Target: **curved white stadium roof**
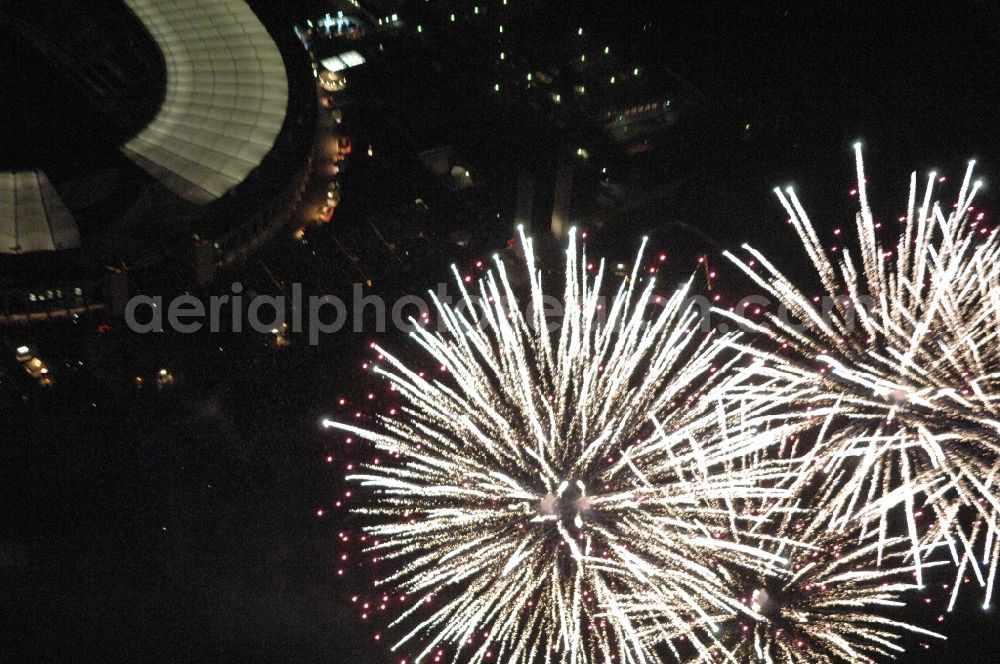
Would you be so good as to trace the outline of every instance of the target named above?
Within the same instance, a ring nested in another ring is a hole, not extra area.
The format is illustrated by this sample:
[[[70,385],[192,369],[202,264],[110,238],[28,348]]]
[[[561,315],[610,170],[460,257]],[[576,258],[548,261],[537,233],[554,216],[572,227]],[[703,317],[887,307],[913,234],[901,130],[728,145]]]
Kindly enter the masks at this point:
[[[20,171],[16,172],[0,172],[0,254],[15,254],[66,249],[78,247],[80,243],[80,235],[72,216],[43,172],[37,171]]]
[[[283,61],[277,46],[244,0],[124,0],[159,44],[166,63],[166,91],[163,105],[151,124],[122,148],[126,155],[175,193],[195,204],[208,204],[245,179],[271,149],[283,125],[288,97],[288,84]]]

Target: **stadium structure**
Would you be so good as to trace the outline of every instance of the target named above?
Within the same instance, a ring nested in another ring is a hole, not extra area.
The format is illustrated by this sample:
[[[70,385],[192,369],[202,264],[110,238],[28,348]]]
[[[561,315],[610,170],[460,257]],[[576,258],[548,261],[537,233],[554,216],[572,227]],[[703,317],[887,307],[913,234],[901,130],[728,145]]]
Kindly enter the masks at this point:
[[[317,107],[312,65],[299,40],[271,2],[235,0],[10,0],[0,4],[0,85],[16,92],[3,102],[0,159],[0,325],[64,317],[97,309],[120,312],[136,279],[148,283],[169,274],[204,286],[211,282],[219,268],[246,256],[286,223],[304,191],[311,167]]]

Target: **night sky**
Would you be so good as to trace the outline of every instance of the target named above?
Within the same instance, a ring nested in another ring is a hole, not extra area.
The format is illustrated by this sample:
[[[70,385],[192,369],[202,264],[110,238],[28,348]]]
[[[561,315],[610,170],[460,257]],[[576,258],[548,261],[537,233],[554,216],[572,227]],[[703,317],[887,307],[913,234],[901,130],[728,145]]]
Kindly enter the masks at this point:
[[[364,498],[345,499],[344,466],[367,454],[319,428],[321,418],[360,409],[368,414],[391,403],[363,367],[374,334],[342,332],[311,348],[302,338],[278,352],[257,334],[135,335],[119,320],[86,320],[29,328],[0,328],[0,432],[0,660],[14,662],[399,662],[384,640],[373,641],[388,620],[362,621],[351,597],[366,590],[371,573],[340,535],[359,531],[350,509]],[[627,44],[636,58],[665,66],[706,95],[717,131],[697,133],[683,144],[692,175],[674,197],[635,215],[623,231],[595,236],[595,246],[615,257],[632,254],[641,235],[676,220],[699,230],[699,237],[656,234],[678,279],[696,269],[695,256],[748,241],[803,268],[771,188],[792,182],[822,228],[853,222],[853,141],[863,141],[874,206],[895,215],[903,210],[910,171],[935,168],[957,180],[972,157],[985,184],[980,205],[993,214],[1000,175],[1000,125],[997,121],[1000,8],[987,1],[937,3],[664,3],[658,8],[590,1],[550,5],[551,17]],[[431,142],[444,135],[480,165],[505,206],[519,162],[519,116],[480,92],[469,60],[453,57],[439,73],[397,45],[356,84],[354,109],[344,109],[344,125],[359,149],[373,142],[377,155],[343,175],[344,201],[332,226],[316,230],[310,252],[283,236],[216,280],[217,291],[236,280],[265,293],[274,281],[305,283],[310,292],[347,292],[359,269],[375,274],[376,291],[387,296],[412,292],[445,278],[449,261],[474,274],[474,263],[504,244],[510,224],[487,228],[466,248],[448,241],[458,222],[446,219],[430,224],[430,239],[412,249],[416,268],[395,267],[367,223],[372,214],[388,216],[417,192],[412,144],[400,136],[399,99],[405,99]],[[950,640],[900,657],[905,662],[1000,662],[1000,624],[971,591],[941,627]],[[58,383],[47,391],[25,383],[8,350],[28,341],[48,353]],[[34,88],[24,72],[11,67],[0,45],[4,86],[26,104],[38,93],[51,104],[51,87]],[[180,378],[176,388],[135,390],[132,378],[167,366]],[[313,10],[288,2],[288,28]],[[935,596],[933,606],[914,609],[914,615],[936,617],[944,599]],[[156,290],[161,282],[152,277],[137,287]],[[402,341],[390,333],[378,339],[391,346]]]

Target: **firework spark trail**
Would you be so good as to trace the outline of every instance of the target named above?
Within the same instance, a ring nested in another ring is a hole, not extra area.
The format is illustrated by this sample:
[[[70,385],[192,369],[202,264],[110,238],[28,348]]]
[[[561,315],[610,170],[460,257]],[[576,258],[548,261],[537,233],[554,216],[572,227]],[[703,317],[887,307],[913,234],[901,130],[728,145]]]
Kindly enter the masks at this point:
[[[378,431],[327,421],[327,425],[359,435],[400,462],[371,464],[352,478],[375,492],[374,505],[361,511],[372,523],[366,529],[376,542],[371,551],[394,571],[379,583],[404,590],[412,604],[393,624],[411,626],[394,648],[417,649],[417,662],[446,644],[454,648],[456,661],[534,663],[543,652],[547,663],[584,664],[598,661],[659,662],[655,647],[617,607],[620,597],[636,593],[653,573],[670,583],[660,621],[707,614],[700,606],[731,606],[735,599],[724,595],[722,564],[776,556],[743,543],[738,532],[767,518],[746,506],[776,504],[788,498],[788,483],[797,476],[786,462],[767,461],[763,449],[786,444],[790,428],[782,426],[775,408],[786,400],[781,383],[743,380],[747,368],[727,349],[738,337],[697,333],[699,311],[686,298],[686,286],[669,297],[659,313],[649,317],[656,284],[638,280],[639,261],[605,310],[601,293],[604,265],[593,279],[572,235],[565,264],[564,319],[555,333],[545,327],[541,273],[536,267],[532,242],[521,233],[527,261],[530,314],[522,314],[502,261],[479,284],[480,308],[462,309],[434,300],[443,330],[414,329],[412,340],[445,369],[446,380],[428,380],[380,347],[388,366],[376,368],[409,403],[402,418],[381,417]],[[687,620],[662,627],[664,632],[692,634],[700,625]],[[739,379],[740,390],[730,396],[726,382]]]
[[[788,355],[749,349],[766,362],[771,376],[784,374],[786,381],[815,387],[812,396],[803,395],[799,412],[818,405],[835,406],[825,426],[823,481],[817,500],[832,527],[841,528],[878,505],[874,526],[885,543],[893,510],[903,510],[914,556],[926,536],[949,550],[962,575],[968,567],[985,587],[988,603],[998,563],[997,522],[1000,509],[994,478],[1000,465],[1000,304],[1000,234],[986,236],[968,214],[980,183],[971,181],[973,163],[969,164],[953,209],[947,213],[932,198],[936,174],[931,172],[921,198],[916,173],[911,176],[905,227],[894,248],[885,248],[877,238],[878,227],[869,205],[860,146],[855,145],[860,204],[857,223],[860,264],[846,248],[837,261],[832,260],[793,190],[775,190],[821,281],[827,305],[818,306],[763,255],[749,246],[744,247],[763,270],[759,272],[733,255],[728,256],[791,314],[791,318],[771,314],[768,327],[740,319],[740,323],[793,350]],[[916,522],[914,515],[920,497],[935,508],[929,527]],[[976,513],[971,530],[961,533],[960,506]],[[920,557],[916,558],[918,583],[922,578]],[[982,542],[978,555],[972,544]]]

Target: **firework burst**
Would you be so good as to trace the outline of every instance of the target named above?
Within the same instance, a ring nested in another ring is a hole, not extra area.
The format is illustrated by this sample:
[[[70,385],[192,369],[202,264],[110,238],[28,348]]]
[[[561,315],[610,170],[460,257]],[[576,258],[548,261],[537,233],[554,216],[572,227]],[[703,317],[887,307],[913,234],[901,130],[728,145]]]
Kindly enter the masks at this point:
[[[767,376],[783,375],[791,383],[814,386],[813,394],[800,403],[800,411],[823,404],[830,408],[819,435],[822,452],[815,458],[822,486],[815,501],[834,528],[843,528],[859,516],[872,516],[884,544],[894,510],[904,513],[919,584],[923,578],[918,550],[926,538],[949,550],[963,575],[969,567],[991,595],[1000,551],[996,538],[999,502],[994,484],[1000,460],[1000,342],[1000,240],[969,215],[979,184],[971,181],[973,163],[969,165],[954,206],[948,211],[932,200],[937,174],[931,173],[919,200],[917,174],[911,175],[908,210],[896,246],[884,246],[878,239],[880,227],[869,206],[860,145],[855,145],[860,209],[857,216],[858,260],[845,248],[835,260],[823,243],[793,190],[775,190],[822,283],[824,298],[810,298],[760,253],[744,246],[762,270],[729,256],[792,316],[770,315],[770,325],[760,327],[742,319],[790,353],[754,350],[768,365]],[[927,511],[929,526],[917,522],[921,500],[935,509]],[[974,514],[971,532],[961,526],[959,516],[964,510]],[[973,554],[975,541],[985,542],[977,556]]]
[[[768,517],[766,506],[787,498],[790,469],[783,463],[763,461],[762,450],[786,442],[789,431],[776,423],[781,388],[765,381],[730,397],[724,385],[747,371],[726,347],[737,339],[698,332],[701,312],[688,298],[686,286],[669,296],[656,313],[655,281],[639,282],[639,262],[608,302],[602,295],[603,263],[592,279],[572,235],[566,255],[563,317],[554,330],[547,327],[545,298],[531,240],[521,235],[527,266],[527,312],[523,314],[502,260],[481,282],[474,300],[459,280],[463,300],[479,302],[470,309],[434,301],[441,330],[416,327],[412,341],[445,369],[443,379],[429,380],[380,347],[387,365],[376,368],[410,404],[401,418],[383,417],[377,431],[327,421],[327,425],[362,436],[397,462],[372,464],[351,478],[375,493],[374,505],[363,510],[376,557],[394,570],[378,583],[403,590],[412,604],[393,623],[410,626],[394,647],[415,650],[417,662],[449,645],[460,662],[658,662],[655,647],[620,608],[620,599],[638,593],[655,573],[660,589],[661,631],[693,635],[710,616],[703,606],[732,606],[736,599],[724,595],[725,566],[759,558],[777,563],[781,556],[743,543],[740,531]]]
[[[897,537],[880,543],[875,532],[852,528],[844,532],[833,532],[811,511],[795,507],[776,510],[783,518],[759,523],[761,527],[740,534],[758,548],[774,553],[774,557],[746,559],[715,577],[721,585],[715,596],[728,598],[726,603],[706,603],[703,608],[713,615],[709,622],[689,613],[686,620],[701,626],[699,634],[663,634],[663,627],[685,620],[684,615],[657,622],[658,612],[679,607],[663,599],[659,578],[654,574],[640,593],[622,602],[623,611],[652,642],[669,638],[688,643],[672,650],[679,661],[775,664],[868,664],[878,657],[893,658],[903,651],[904,637],[917,635],[944,638],[938,634],[884,614],[906,606],[905,597],[916,590],[913,577],[916,567],[904,561],[910,556],[907,538]]]
[[[764,565],[734,576],[732,592],[740,598],[746,608],[726,625],[719,639],[727,646],[733,660],[740,663],[757,662],[764,664],[867,664],[877,657],[893,658],[904,651],[901,641],[906,634],[944,638],[938,634],[884,615],[906,605],[905,596],[915,590],[912,576],[916,568],[903,562],[908,555],[907,538],[896,538],[880,543],[871,532],[867,537],[856,532],[838,533],[809,528],[802,532],[796,530],[775,549],[790,560],[786,566]]]

